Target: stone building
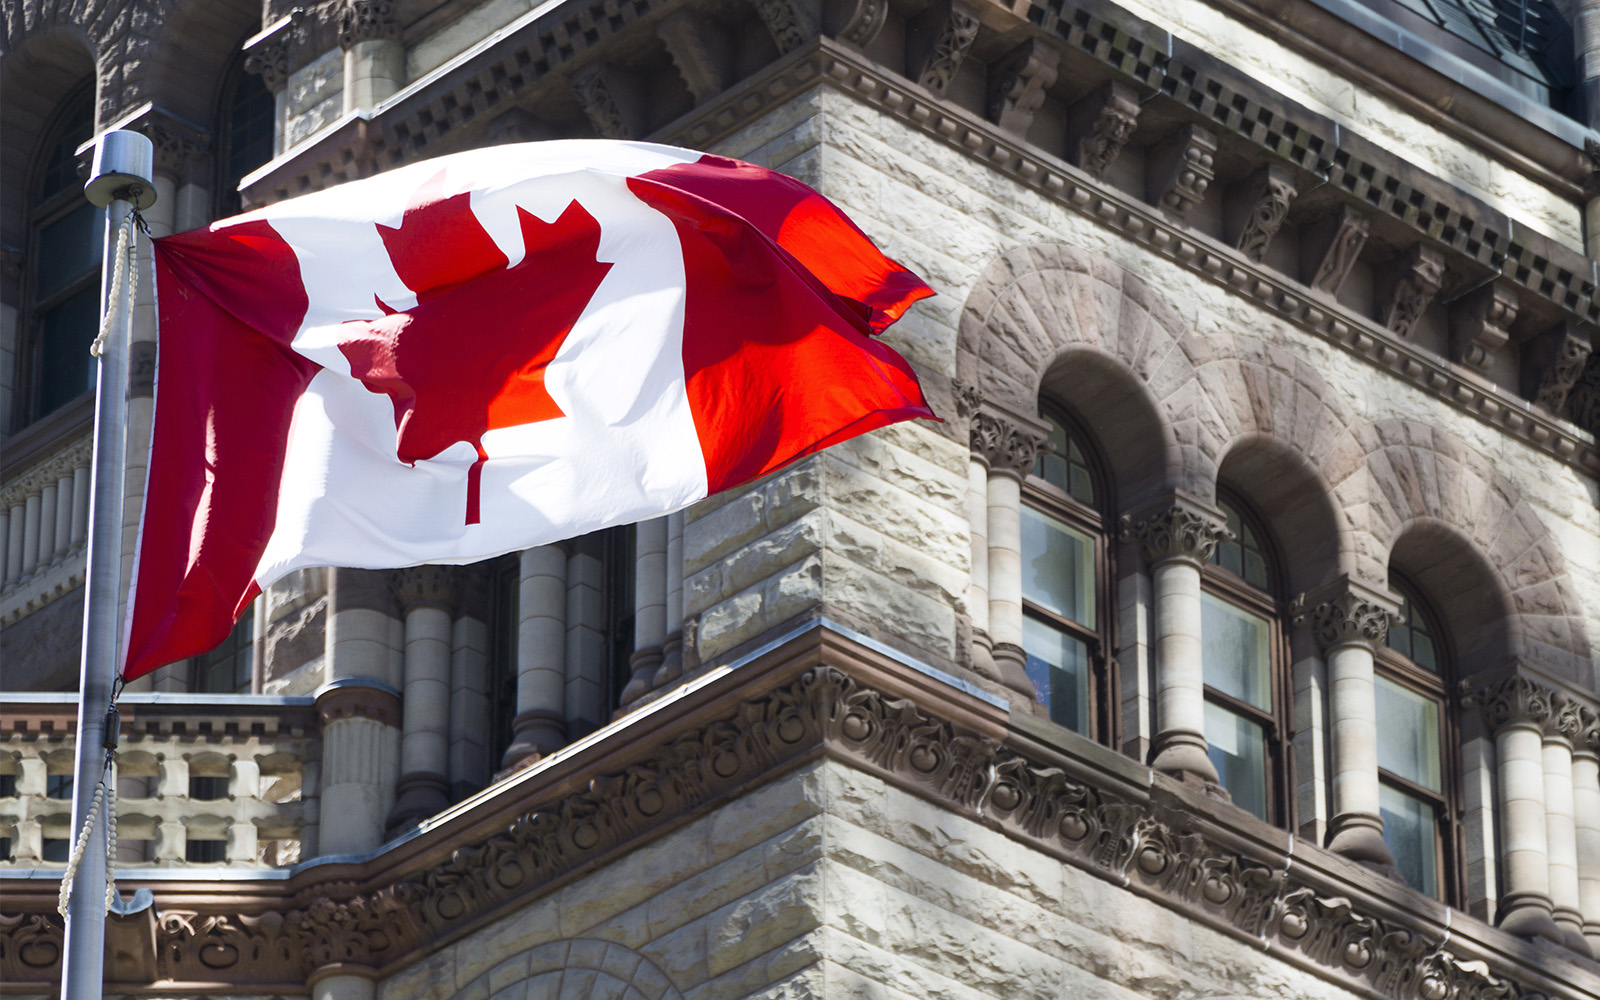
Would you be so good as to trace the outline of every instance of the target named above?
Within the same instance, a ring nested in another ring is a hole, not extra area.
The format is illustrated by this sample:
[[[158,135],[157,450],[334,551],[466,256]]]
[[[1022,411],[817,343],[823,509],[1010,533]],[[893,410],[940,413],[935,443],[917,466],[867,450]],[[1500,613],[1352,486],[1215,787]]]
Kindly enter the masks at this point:
[[[66,852],[87,496],[98,221],[79,193],[83,148],[98,129],[138,128],[156,140],[156,235],[449,151],[554,137],[646,138],[737,156],[807,180],[939,291],[889,332],[945,420],[880,430],[675,515],[468,567],[304,571],[270,588],[221,648],[128,687],[118,782],[119,886],[154,898],[111,920],[108,994],[476,1000],[517,997],[1352,998],[1554,1000],[1600,996],[1600,362],[1588,361],[1600,304],[1600,20],[1586,0],[697,0],[19,0],[7,3],[0,71],[0,664],[0,993],[48,997],[59,980],[58,882]],[[125,524],[136,524],[153,391],[154,326],[146,289],[137,318]]]

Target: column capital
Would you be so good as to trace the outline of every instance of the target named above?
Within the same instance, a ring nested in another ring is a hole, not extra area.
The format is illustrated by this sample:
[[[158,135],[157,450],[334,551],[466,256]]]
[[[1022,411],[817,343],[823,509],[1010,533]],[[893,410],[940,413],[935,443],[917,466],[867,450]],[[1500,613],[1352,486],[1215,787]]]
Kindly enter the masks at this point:
[[[1389,628],[1400,623],[1401,600],[1397,596],[1351,579],[1347,575],[1311,592],[1299,594],[1290,606],[1294,625],[1311,627],[1322,649],[1326,650],[1349,644],[1362,644],[1373,652],[1385,645]]]
[[[318,689],[315,696],[320,725],[324,728],[334,722],[352,718],[365,718],[399,729],[402,723],[401,693],[388,684],[371,678],[343,678],[329,683]]]
[[[973,455],[985,461],[992,472],[1024,479],[1030,474],[1039,455],[1049,450],[1047,425],[1036,418],[1018,415],[988,403],[981,403],[971,417],[970,445]]]
[[[394,0],[345,0],[339,13],[339,43],[341,48],[347,51],[359,42],[379,40],[398,40],[400,33],[400,24],[394,12]]]
[[[1198,566],[1209,562],[1219,542],[1234,540],[1226,525],[1226,515],[1215,506],[1185,491],[1177,492],[1131,511],[1119,518],[1119,535],[1125,540],[1138,540],[1146,561],[1153,566],[1175,560],[1188,561]]]
[[[1554,718],[1556,693],[1546,686],[1514,673],[1488,683],[1467,696],[1464,703],[1480,707],[1492,733],[1514,726],[1521,726],[1544,731]]]
[[[457,594],[456,566],[424,565],[411,567],[396,571],[392,581],[395,594],[405,614],[422,607],[434,607],[449,611],[453,610]]]
[[[1584,706],[1578,706],[1579,727],[1574,743],[1575,752],[1592,756],[1600,756],[1600,711]]]
[[[1583,706],[1574,698],[1562,692],[1554,692],[1550,716],[1544,727],[1544,732],[1547,739],[1562,739],[1575,749],[1581,745],[1584,735]]]

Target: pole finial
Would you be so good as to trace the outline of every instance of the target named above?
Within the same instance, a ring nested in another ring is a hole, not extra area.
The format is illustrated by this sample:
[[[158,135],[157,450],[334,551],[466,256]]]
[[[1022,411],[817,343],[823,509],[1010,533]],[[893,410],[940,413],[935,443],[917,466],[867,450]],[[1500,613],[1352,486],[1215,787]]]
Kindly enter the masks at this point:
[[[153,142],[143,134],[129,130],[113,130],[102,134],[97,140],[89,179],[85,185],[85,196],[96,207],[104,208],[113,200],[126,200],[139,210],[147,209],[156,202],[157,194],[153,181]]]

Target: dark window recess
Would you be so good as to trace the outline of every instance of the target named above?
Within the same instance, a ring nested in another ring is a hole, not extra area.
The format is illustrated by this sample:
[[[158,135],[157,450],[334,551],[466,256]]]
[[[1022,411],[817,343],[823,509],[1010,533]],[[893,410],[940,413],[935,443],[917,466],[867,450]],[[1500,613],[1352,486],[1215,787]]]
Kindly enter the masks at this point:
[[[270,160],[273,153],[275,114],[275,100],[260,76],[244,72],[242,59],[232,68],[221,115],[221,155],[219,159],[220,179],[217,208],[220,216],[236,215],[242,208],[237,188],[244,177]]]
[[[68,774],[47,775],[46,794],[48,798],[64,800],[72,798],[75,780],[74,775]]]
[[[194,800],[207,801],[213,801],[227,798],[229,791],[229,781],[228,777],[212,776],[191,776],[189,782],[189,797]]]
[[[16,786],[16,774],[0,774],[0,797],[14,797],[17,795]]]
[[[221,862],[226,860],[226,842],[222,840],[200,840],[191,838],[186,841],[185,855],[188,862]]]
[[[62,838],[43,838],[41,846],[41,859],[46,862],[57,863],[65,863],[69,860],[70,852],[69,840]]]
[[[0,838],[0,860],[8,861],[12,859],[12,840],[8,837]]]

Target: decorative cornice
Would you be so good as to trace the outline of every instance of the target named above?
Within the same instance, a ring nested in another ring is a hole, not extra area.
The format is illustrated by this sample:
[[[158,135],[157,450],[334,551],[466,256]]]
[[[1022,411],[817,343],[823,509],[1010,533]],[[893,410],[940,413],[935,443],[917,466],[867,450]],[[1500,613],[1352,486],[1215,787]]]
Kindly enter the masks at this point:
[[[1279,846],[1227,832],[1185,799],[1188,793],[1162,778],[1153,786],[1091,781],[1082,761],[1063,771],[1059,754],[1042,761],[1007,742],[932,714],[913,700],[894,696],[824,663],[730,706],[709,723],[673,738],[635,764],[600,775],[521,814],[504,827],[384,884],[334,873],[297,891],[283,907],[265,903],[255,912],[205,910],[163,906],[157,932],[158,975],[167,984],[228,982],[236,988],[291,992],[319,969],[346,964],[387,976],[429,951],[430,943],[459,937],[514,907],[533,901],[739,789],[823,751],[1077,868],[1172,908],[1365,997],[1417,1000],[1547,1000],[1551,996],[1512,976],[1562,982],[1563,971],[1509,961],[1473,940],[1470,917],[1447,935],[1428,906],[1422,918],[1386,891],[1376,894],[1333,876],[1312,846],[1292,864]],[[53,982],[61,956],[61,924],[52,912],[0,916],[0,974],[14,985]]]
[[[1346,644],[1362,644],[1374,652],[1385,645],[1388,629],[1404,620],[1398,613],[1401,601],[1357,582],[1344,578],[1310,595],[1300,594],[1291,605],[1292,622],[1298,627],[1310,626],[1324,651]]]
[[[1046,430],[1035,422],[1029,421],[989,408],[980,408],[971,417],[970,444],[972,453],[986,462],[991,471],[1008,474],[1024,480],[1031,473],[1040,454],[1049,451]]]
[[[77,469],[89,467],[92,457],[93,435],[85,435],[72,441],[60,450],[53,453],[9,478],[0,487],[0,512],[9,511],[12,507],[24,505],[29,497],[41,495],[46,486],[53,486]]]
[[[1543,730],[1550,725],[1554,717],[1557,693],[1550,688],[1517,674],[1511,674],[1468,694],[1464,700],[1467,705],[1480,707],[1491,732],[1497,732],[1506,727],[1519,726]]]
[[[1140,545],[1145,559],[1152,565],[1179,559],[1201,566],[1210,560],[1218,542],[1234,540],[1221,511],[1187,494],[1180,494],[1122,516],[1119,520],[1120,536],[1125,540],[1136,540]]]

